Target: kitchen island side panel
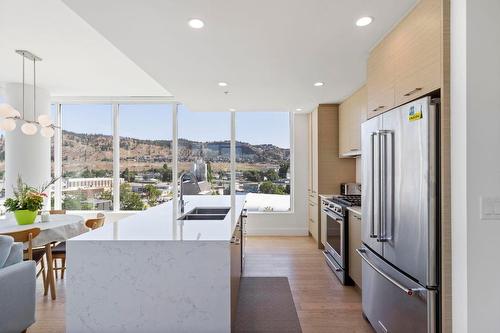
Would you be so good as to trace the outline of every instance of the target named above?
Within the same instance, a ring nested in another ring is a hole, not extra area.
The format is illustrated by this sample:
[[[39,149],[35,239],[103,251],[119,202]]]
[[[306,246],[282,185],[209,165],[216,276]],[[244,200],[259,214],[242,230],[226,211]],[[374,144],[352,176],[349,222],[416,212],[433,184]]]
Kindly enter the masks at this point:
[[[230,332],[230,267],[229,242],[209,241],[115,241],[68,241],[67,246],[67,259],[66,328],[68,332]]]

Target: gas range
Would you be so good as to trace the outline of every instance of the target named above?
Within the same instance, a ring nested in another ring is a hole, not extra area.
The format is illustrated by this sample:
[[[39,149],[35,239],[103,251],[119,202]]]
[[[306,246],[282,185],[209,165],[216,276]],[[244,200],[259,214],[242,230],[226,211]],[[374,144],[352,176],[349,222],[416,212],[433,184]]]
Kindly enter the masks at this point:
[[[330,197],[323,198],[324,202],[330,210],[332,210],[338,214],[345,216],[346,214],[346,207],[353,206],[361,206],[361,195],[356,195],[350,194],[352,195],[334,195]]]

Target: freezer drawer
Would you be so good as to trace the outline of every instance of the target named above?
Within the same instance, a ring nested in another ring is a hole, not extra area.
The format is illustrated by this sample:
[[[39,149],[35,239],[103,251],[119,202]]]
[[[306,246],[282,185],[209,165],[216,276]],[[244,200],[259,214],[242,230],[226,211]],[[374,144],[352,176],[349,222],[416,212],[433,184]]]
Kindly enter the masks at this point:
[[[410,279],[388,264],[368,248],[360,248],[357,253],[363,258],[362,271],[362,300],[363,312],[376,331],[380,333],[405,333],[410,332],[414,333],[425,332],[435,333],[437,326],[436,316],[437,312],[436,306],[437,296],[437,291],[427,289]]]

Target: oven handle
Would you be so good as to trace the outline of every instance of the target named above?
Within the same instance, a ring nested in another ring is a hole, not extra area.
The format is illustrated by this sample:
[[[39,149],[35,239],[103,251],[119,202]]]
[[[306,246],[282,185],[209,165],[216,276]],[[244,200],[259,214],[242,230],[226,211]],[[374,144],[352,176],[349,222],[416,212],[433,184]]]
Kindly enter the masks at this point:
[[[392,278],[377,267],[372,263],[369,260],[364,254],[365,252],[366,254],[366,249],[362,248],[358,249],[356,249],[356,251],[367,264],[383,277],[390,282],[407,294],[408,296],[412,296],[417,292],[427,290],[424,288],[408,288],[404,286]]]
[[[342,220],[341,216],[340,216],[333,212],[325,208],[323,208],[322,211],[327,215],[333,219],[337,221],[338,220]]]
[[[340,272],[338,271],[342,271],[342,269],[335,264],[329,257],[328,251],[323,251],[323,255],[324,255],[326,260],[333,266],[335,271]]]

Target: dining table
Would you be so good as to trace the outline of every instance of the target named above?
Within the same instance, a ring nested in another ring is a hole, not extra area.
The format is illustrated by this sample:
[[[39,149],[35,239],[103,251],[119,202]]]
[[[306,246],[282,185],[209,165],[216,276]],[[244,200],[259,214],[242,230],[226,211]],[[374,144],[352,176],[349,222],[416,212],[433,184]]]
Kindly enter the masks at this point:
[[[41,216],[38,216],[33,224],[25,225],[19,225],[13,216],[9,216],[0,221],[0,234],[10,233],[33,228],[40,228],[40,234],[32,240],[32,247],[45,247],[47,263],[47,280],[52,300],[56,300],[55,277],[52,256],[52,244],[58,242],[62,242],[86,232],[89,230],[85,225],[85,220],[82,216],[70,214],[57,214],[55,215],[49,215],[47,222],[41,222]]]

